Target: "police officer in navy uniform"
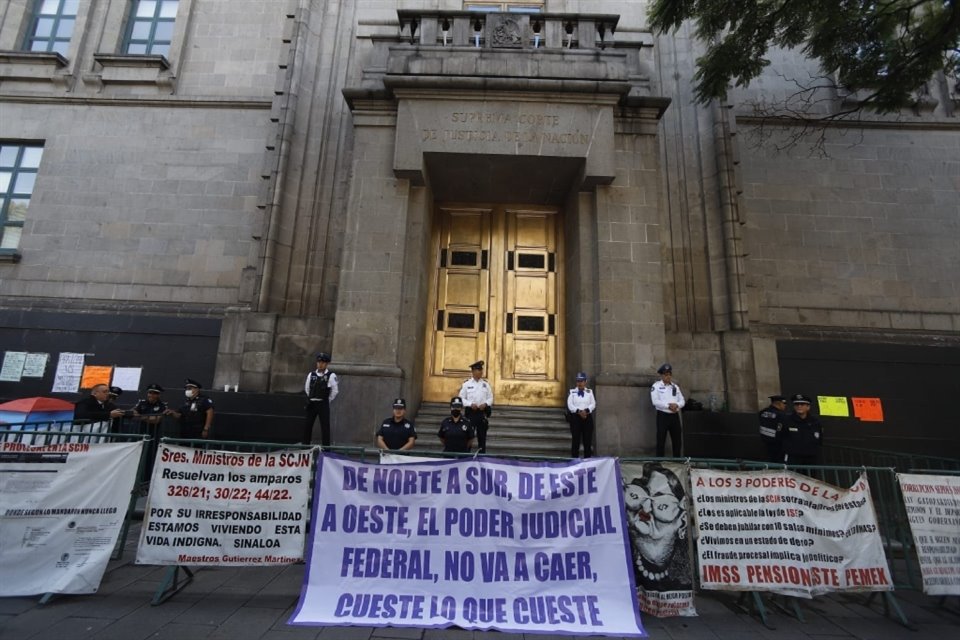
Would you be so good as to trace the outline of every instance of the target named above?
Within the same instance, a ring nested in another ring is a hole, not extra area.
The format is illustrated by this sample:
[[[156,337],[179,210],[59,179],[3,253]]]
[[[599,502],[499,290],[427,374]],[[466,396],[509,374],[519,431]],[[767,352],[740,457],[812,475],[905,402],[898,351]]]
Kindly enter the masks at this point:
[[[810,397],[802,394],[797,394],[792,397],[793,412],[787,415],[781,432],[782,438],[783,462],[792,465],[811,465],[818,464],[822,442],[822,427],[819,420],[810,413],[811,403]]]
[[[577,372],[575,379],[576,387],[570,390],[567,400],[567,420],[570,426],[572,439],[571,458],[578,458],[582,441],[584,458],[589,458],[593,456],[594,413],[596,406],[595,398],[592,390],[586,387],[587,376],[585,372]]]
[[[781,432],[786,415],[786,397],[777,394],[769,396],[770,405],[758,413],[760,436],[765,448],[768,462],[783,462],[783,455],[780,445]]]
[[[184,392],[186,400],[179,410],[167,410],[165,415],[172,415],[180,421],[181,432],[180,437],[188,439],[207,439],[211,437],[212,424],[214,415],[213,400],[201,393],[202,385],[195,379],[185,379]]]
[[[164,391],[163,387],[157,384],[151,384],[146,388],[146,399],[140,399],[132,410],[133,416],[141,422],[149,424],[158,424],[162,418],[167,409],[167,403],[161,400],[161,395]]]
[[[665,363],[656,371],[662,378],[651,386],[651,401],[656,411],[656,424],[657,428],[656,443],[656,457],[663,457],[665,452],[666,435],[670,435],[673,453],[673,457],[680,457],[682,453],[682,427],[680,417],[680,411],[686,403],[679,387],[672,379],[672,367],[669,363]]]
[[[330,421],[330,405],[339,393],[337,375],[327,369],[331,358],[329,353],[321,352],[316,355],[316,368],[306,376],[304,390],[307,397],[306,413],[301,442],[309,445],[312,441],[313,427],[316,420],[319,419],[321,428],[321,445],[327,448],[331,444]]]
[[[450,416],[444,419],[437,434],[444,446],[443,452],[470,453],[476,434],[473,425],[463,414],[464,403],[460,397],[453,397],[450,403]]]
[[[488,421],[493,403],[493,395],[491,385],[481,377],[485,363],[481,360],[470,365],[471,375],[462,385],[458,396],[463,401],[465,416],[475,428],[478,441],[478,453],[486,453],[486,438],[489,425]]]
[[[383,421],[377,432],[377,447],[382,450],[408,450],[414,447],[417,435],[413,421],[405,418],[406,404],[404,398],[396,398],[393,402],[393,415]]]

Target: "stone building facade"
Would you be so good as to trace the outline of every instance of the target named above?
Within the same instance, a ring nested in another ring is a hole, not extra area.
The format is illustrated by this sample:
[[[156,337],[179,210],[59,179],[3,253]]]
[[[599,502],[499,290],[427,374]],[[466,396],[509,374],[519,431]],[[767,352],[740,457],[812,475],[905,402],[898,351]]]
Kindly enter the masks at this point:
[[[6,197],[28,207],[4,212],[0,254],[0,335],[5,350],[88,353],[90,362],[143,367],[145,382],[204,376],[214,388],[235,384],[253,397],[299,392],[317,350],[331,351],[341,381],[334,440],[363,443],[389,398],[405,396],[410,407],[451,397],[474,360],[484,360],[500,404],[557,406],[575,371],[586,370],[601,402],[597,440],[601,454],[649,452],[654,438],[648,390],[660,362],[670,361],[686,393],[717,409],[754,412],[769,392],[889,397],[890,417],[907,429],[908,403],[895,393],[900,376],[918,367],[937,366],[932,394],[960,392],[960,316],[960,105],[955,78],[933,78],[915,112],[823,129],[821,145],[789,144],[801,124],[761,118],[757,105],[789,96],[793,80],[814,68],[791,52],[776,52],[770,72],[723,104],[697,105],[691,99],[695,60],[701,47],[688,30],[657,36],[646,27],[646,2],[555,0],[497,4],[499,9],[533,7],[537,12],[477,12],[460,0],[225,0],[40,2],[11,0],[0,11],[0,145],[16,150],[43,148],[38,167],[14,158],[9,173],[36,176],[29,194],[9,191]],[[21,388],[0,381],[0,395],[13,398]],[[828,110],[856,98],[837,94],[826,102]]]

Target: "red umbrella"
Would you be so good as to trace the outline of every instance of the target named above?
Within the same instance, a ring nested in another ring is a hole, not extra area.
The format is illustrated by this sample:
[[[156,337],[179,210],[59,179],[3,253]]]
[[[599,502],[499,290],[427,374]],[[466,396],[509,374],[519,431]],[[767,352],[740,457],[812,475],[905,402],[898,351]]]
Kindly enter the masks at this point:
[[[74,404],[58,398],[42,397],[31,397],[14,400],[0,404],[0,421],[12,424],[20,424],[47,421],[69,421],[73,418]]]

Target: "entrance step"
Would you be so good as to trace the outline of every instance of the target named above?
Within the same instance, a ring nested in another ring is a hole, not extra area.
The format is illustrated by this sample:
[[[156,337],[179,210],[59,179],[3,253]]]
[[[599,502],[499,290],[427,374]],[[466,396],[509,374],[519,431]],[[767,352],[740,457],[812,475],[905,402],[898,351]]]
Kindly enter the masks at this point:
[[[565,409],[559,408],[494,406],[487,437],[487,453],[491,455],[499,454],[562,457],[569,458],[571,438],[569,427],[565,419]],[[421,403],[415,419],[418,437],[415,449],[430,451],[441,451],[442,446],[436,434],[443,419],[450,416],[448,403]]]

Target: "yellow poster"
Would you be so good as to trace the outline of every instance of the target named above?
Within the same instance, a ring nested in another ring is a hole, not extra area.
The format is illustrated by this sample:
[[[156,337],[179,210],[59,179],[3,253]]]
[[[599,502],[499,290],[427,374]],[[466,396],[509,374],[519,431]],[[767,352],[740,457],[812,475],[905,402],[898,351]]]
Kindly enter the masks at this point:
[[[842,396],[818,396],[819,415],[824,416],[849,417],[849,411],[847,398]]]

